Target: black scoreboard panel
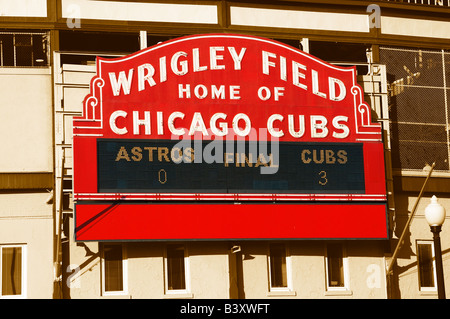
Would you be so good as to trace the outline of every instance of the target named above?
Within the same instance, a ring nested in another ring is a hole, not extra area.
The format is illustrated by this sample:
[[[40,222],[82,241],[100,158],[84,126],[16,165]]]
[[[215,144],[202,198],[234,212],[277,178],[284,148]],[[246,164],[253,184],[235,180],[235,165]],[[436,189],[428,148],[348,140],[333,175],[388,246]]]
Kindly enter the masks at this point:
[[[195,140],[139,140],[97,139],[98,165],[98,192],[107,193],[264,193],[365,193],[363,147],[363,143],[320,143],[247,141]]]

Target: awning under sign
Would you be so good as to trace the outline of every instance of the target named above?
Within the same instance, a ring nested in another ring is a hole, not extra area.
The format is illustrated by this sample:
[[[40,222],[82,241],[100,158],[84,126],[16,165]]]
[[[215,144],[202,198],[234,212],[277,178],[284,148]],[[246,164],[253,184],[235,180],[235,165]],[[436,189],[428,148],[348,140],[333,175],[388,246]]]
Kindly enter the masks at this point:
[[[195,240],[294,239],[388,239],[386,203],[288,203],[266,204],[245,203],[239,204],[207,203],[130,203],[119,201],[115,202],[80,202],[75,205],[75,233],[77,241],[180,240]]]

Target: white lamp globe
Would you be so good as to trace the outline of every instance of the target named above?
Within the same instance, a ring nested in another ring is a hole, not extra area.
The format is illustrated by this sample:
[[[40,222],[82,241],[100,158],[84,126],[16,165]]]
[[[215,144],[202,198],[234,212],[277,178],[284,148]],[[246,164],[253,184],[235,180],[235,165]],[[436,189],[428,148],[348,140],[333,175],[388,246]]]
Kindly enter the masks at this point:
[[[425,217],[427,221],[430,226],[441,226],[444,222],[446,213],[444,207],[438,203],[437,197],[434,194],[431,199],[431,203],[425,208]]]

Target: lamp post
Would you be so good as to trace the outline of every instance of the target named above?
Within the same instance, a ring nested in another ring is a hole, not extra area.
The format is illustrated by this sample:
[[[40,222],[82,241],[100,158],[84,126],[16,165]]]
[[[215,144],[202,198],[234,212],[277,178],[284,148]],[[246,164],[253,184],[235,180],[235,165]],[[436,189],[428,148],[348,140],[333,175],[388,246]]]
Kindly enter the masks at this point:
[[[438,299],[445,299],[445,292],[443,272],[442,253],[439,234],[441,231],[442,224],[444,223],[445,217],[445,210],[443,206],[438,203],[437,197],[433,195],[431,199],[431,203],[426,207],[425,212],[425,216],[428,223],[433,234],[435,257],[437,280]]]

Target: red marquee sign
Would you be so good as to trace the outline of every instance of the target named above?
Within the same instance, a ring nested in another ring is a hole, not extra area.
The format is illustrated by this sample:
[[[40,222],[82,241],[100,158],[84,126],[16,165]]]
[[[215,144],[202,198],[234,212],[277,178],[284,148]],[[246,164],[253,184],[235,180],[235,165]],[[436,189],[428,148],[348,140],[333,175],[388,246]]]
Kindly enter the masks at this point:
[[[240,35],[208,34],[180,38],[164,42],[122,58],[97,60],[97,75],[91,80],[91,92],[85,99],[82,117],[73,119],[74,192],[77,240],[243,239],[272,238],[387,238],[385,175],[381,125],[371,121],[371,108],[364,102],[362,89],[356,82],[356,69],[331,65],[299,50],[269,39]],[[321,229],[314,230],[310,223],[320,223]]]

